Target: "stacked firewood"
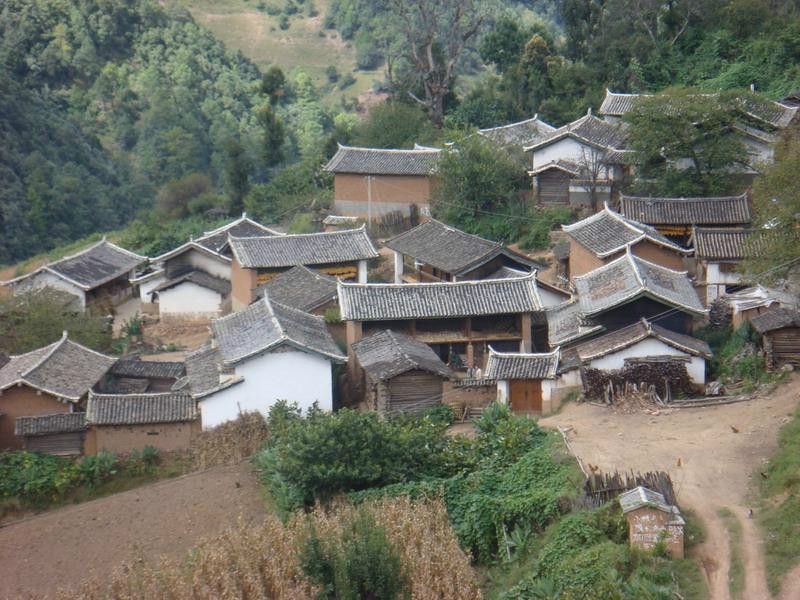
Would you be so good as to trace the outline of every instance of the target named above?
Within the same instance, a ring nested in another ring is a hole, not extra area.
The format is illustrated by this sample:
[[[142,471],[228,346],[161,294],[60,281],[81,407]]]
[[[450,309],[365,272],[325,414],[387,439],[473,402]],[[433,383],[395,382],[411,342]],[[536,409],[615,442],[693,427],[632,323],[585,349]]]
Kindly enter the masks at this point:
[[[610,371],[588,368],[582,369],[582,376],[585,398],[610,404],[620,403],[626,401],[631,404],[642,406],[649,405],[667,405],[675,395],[689,394],[694,391],[684,362],[671,360],[643,360],[629,361],[623,369]]]

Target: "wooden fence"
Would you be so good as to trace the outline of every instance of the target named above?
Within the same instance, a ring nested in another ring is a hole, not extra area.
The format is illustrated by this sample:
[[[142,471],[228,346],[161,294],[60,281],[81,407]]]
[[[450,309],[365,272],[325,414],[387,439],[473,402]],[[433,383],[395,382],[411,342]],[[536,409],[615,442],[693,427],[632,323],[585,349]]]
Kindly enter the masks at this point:
[[[649,489],[662,494],[668,504],[673,505],[677,504],[672,482],[668,473],[661,471],[641,473],[621,473],[617,471],[613,473],[603,473],[598,471],[590,473],[587,477],[584,486],[585,493],[590,506],[600,506],[626,492],[639,486],[643,486]]]

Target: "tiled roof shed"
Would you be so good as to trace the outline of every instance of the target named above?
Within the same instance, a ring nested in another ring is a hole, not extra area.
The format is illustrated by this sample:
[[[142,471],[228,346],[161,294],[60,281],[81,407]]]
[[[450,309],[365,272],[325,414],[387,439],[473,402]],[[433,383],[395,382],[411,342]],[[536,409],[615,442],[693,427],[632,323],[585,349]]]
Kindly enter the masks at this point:
[[[671,347],[695,356],[711,359],[713,355],[711,350],[707,343],[691,336],[674,332],[642,318],[641,321],[578,344],[574,347],[582,361],[590,361],[624,349],[651,337],[659,340]]]
[[[627,218],[650,225],[742,225],[750,223],[752,217],[750,203],[746,192],[737,196],[719,197],[667,198],[640,197],[621,195],[620,200],[620,213]]]
[[[736,261],[746,258],[746,239],[756,230],[750,229],[718,228],[707,228],[695,227],[692,234],[691,242],[694,248],[695,255],[698,259],[708,261]]]
[[[9,284],[14,284],[41,272],[48,272],[68,282],[85,291],[89,291],[117,278],[125,275],[147,261],[147,258],[124,249],[103,239],[103,240],[79,252],[43,266],[33,272],[7,282]]]
[[[124,395],[120,394],[100,394],[90,393],[87,406],[86,419],[91,425],[129,425],[182,422],[195,420],[198,416],[195,400],[188,394],[181,392],[166,392],[162,393]]]
[[[795,327],[800,328],[800,311],[793,310],[782,307],[774,307],[750,319],[750,323],[758,333],[763,334],[779,329],[790,327]]]
[[[360,365],[372,379],[380,381],[390,379],[412,370],[421,370],[444,377],[449,377],[453,374],[450,369],[428,345],[404,334],[387,330],[375,333],[357,342],[353,343],[352,347]]]
[[[611,256],[629,246],[645,240],[682,254],[691,254],[690,250],[685,249],[673,242],[648,225],[626,218],[612,210],[606,205],[603,210],[571,225],[562,225],[562,230],[588,250],[600,258]]]
[[[86,413],[80,412],[73,413],[58,413],[49,415],[29,416],[17,417],[15,420],[15,436],[38,436],[65,433],[72,433],[87,430]]]
[[[110,371],[113,374],[122,377],[147,378],[173,379],[177,379],[185,375],[185,364],[182,362],[142,360],[138,358],[121,358],[112,367]]]
[[[226,365],[233,365],[251,357],[274,349],[285,344],[293,347],[322,355],[338,362],[346,361],[325,325],[323,318],[263,298],[255,302],[243,310],[212,321],[211,325],[217,347]]]
[[[324,167],[325,170],[335,173],[362,174],[367,175],[404,175],[429,176],[436,171],[440,154],[440,149],[387,149],[356,147],[339,145],[337,152]]]
[[[22,355],[11,356],[8,361],[0,370],[0,391],[18,383],[26,384],[33,388],[65,400],[77,402],[95,385],[99,382],[117,360],[113,357],[107,356],[68,340],[66,334],[58,342]]]
[[[171,289],[183,283],[191,283],[215,292],[224,297],[228,295],[231,291],[231,285],[230,281],[217,277],[211,275],[201,270],[192,270],[179,276],[164,282],[152,289],[152,293],[157,293]]]
[[[541,266],[526,257],[507,249],[503,244],[470,234],[433,219],[421,224],[386,241],[385,246],[395,251],[454,275],[461,275],[474,269],[501,255],[505,256],[530,268]]]
[[[517,122],[491,128],[479,129],[478,133],[482,136],[494,142],[502,145],[517,146],[522,147],[531,145],[536,143],[554,131],[556,128],[539,119],[537,114],[532,118]]]
[[[449,283],[409,284],[354,284],[339,282],[339,299],[342,319],[353,321],[375,321],[400,319],[453,318],[472,316],[531,313],[542,309],[542,303],[537,290],[535,273],[525,277],[496,280],[484,280]]]
[[[278,275],[256,290],[256,297],[261,298],[268,296],[270,300],[308,312],[335,300],[337,296],[337,278],[317,272],[303,266],[296,266]]]
[[[642,259],[627,252],[623,256],[607,264],[574,279],[582,314],[587,317],[597,315],[642,297],[649,297],[686,312],[702,316],[706,312],[686,272],[672,270]]]
[[[229,237],[229,245],[236,259],[244,268],[281,268],[302,265],[316,265],[358,261],[377,257],[378,253],[368,236],[365,227],[340,231],[265,237],[243,238]]]
[[[490,349],[489,357],[484,377],[488,379],[501,380],[532,379],[556,379],[559,363],[560,351],[557,347],[552,353],[500,353]]]

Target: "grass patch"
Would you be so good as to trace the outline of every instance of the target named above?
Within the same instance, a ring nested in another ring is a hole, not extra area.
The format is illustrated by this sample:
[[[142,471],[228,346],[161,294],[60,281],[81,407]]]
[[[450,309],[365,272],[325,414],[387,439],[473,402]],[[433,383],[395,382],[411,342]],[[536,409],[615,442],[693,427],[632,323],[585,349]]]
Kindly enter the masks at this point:
[[[744,578],[744,567],[742,553],[742,529],[741,524],[736,516],[728,508],[720,508],[717,514],[723,521],[728,531],[730,539],[730,563],[728,581],[729,589],[731,596],[734,600],[738,600],[742,598],[745,583]]]

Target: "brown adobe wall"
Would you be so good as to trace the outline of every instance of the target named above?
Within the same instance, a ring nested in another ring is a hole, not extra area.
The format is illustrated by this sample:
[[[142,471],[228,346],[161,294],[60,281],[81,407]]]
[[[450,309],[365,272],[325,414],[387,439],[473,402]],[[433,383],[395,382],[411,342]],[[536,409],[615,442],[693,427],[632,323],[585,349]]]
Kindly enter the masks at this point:
[[[21,416],[34,416],[70,412],[70,404],[58,401],[54,396],[39,392],[25,385],[8,388],[0,393],[0,449],[23,449],[25,440],[14,435],[15,419]]]
[[[578,276],[585,274],[605,264],[603,260],[597,257],[577,241],[570,237],[569,240],[570,247],[569,262],[569,279],[571,280]]]
[[[134,450],[140,450],[147,446],[153,446],[164,452],[170,452],[188,449],[191,445],[193,439],[201,430],[201,424],[199,419],[192,422],[168,423],[145,425],[115,426],[92,426],[87,434],[84,447],[86,454],[95,454],[100,451],[105,450],[119,454],[126,454]]]
[[[370,199],[367,176],[352,174],[337,174],[334,179],[334,193],[336,213],[345,216],[352,216],[367,219],[371,212],[373,219],[381,215],[395,211],[399,211],[407,218],[411,205],[416,205],[421,209],[428,206],[434,184],[431,178],[424,176],[406,176],[376,175],[371,178],[371,211],[369,207]]]
[[[257,286],[257,269],[251,269],[243,268],[234,257],[231,264],[231,284],[232,288],[231,295],[231,300],[232,310],[237,311],[247,307],[253,301],[253,291]]]
[[[645,506],[625,514],[629,527],[629,542],[631,546],[651,551],[664,535],[664,540],[669,554],[674,558],[681,559],[684,555],[684,538],[682,526],[667,525],[672,515],[648,506]]]
[[[632,247],[632,253],[637,256],[646,260],[664,267],[679,271],[685,270],[685,266],[683,256],[676,252],[648,241],[643,241],[636,244]]]
[[[452,381],[445,381],[443,385],[443,403],[449,405],[455,412],[457,421],[461,418],[465,408],[484,408],[497,399],[497,385],[493,382],[489,385],[477,387],[473,387],[457,388]]]

